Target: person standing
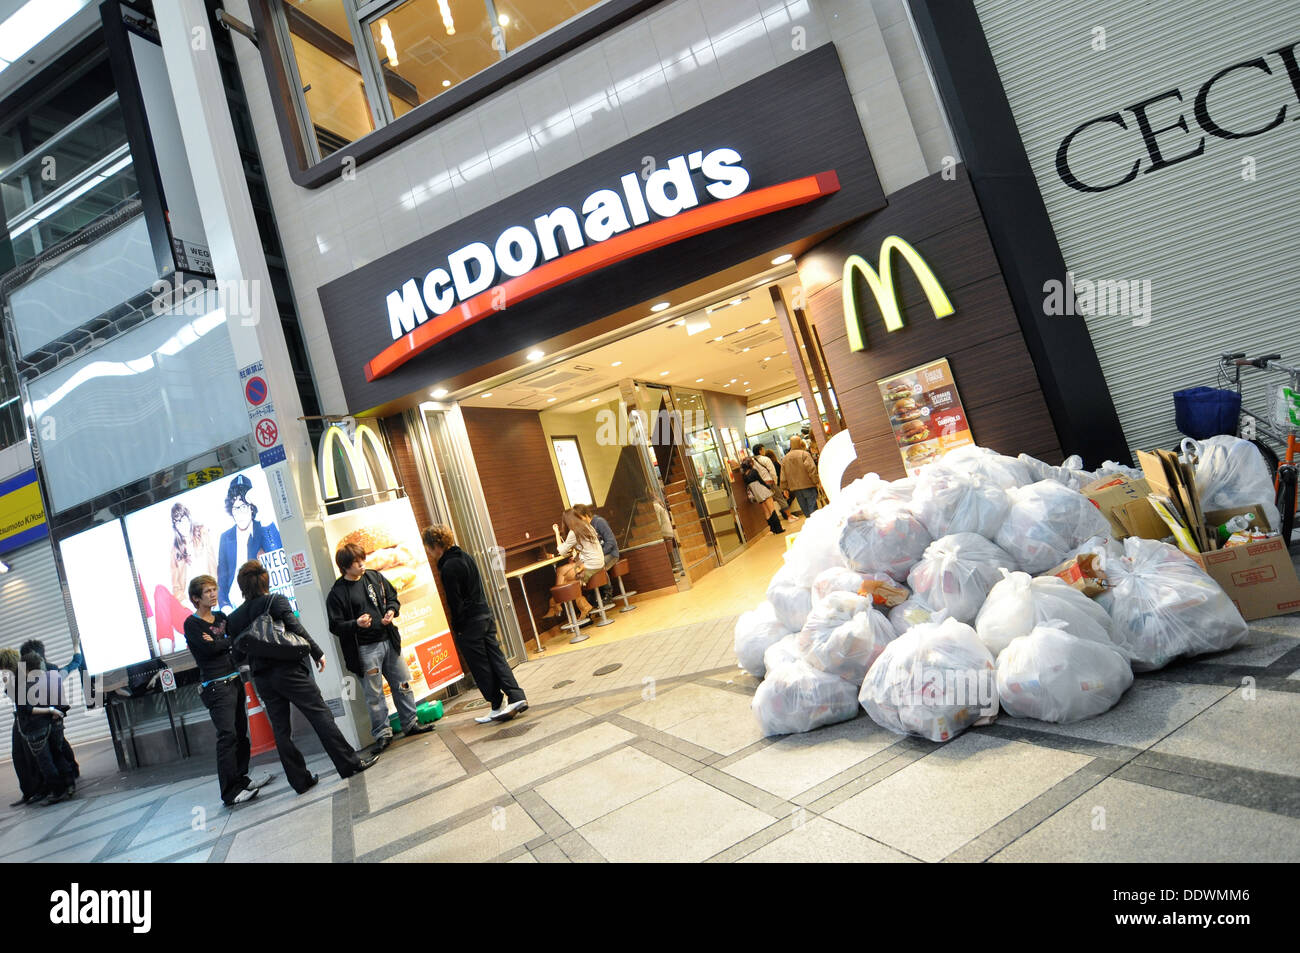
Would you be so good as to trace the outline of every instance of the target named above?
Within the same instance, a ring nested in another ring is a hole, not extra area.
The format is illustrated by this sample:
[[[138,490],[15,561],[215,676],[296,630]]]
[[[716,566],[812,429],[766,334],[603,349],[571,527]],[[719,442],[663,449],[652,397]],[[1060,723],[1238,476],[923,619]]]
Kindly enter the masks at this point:
[[[17,712],[19,701],[19,674],[21,656],[18,650],[11,648],[0,649],[0,675],[4,681],[4,690],[15,709],[11,732],[11,755],[20,790],[20,798],[8,806],[15,807],[33,804],[48,796],[39,765],[24,742]]]
[[[750,501],[761,506],[771,533],[779,536],[784,530],[777,517],[777,506],[773,492],[762,478],[762,472],[757,464],[758,457],[741,461],[740,468],[747,495]]]
[[[802,439],[798,437],[791,437],[790,448],[785,457],[781,477],[781,488],[789,490],[793,493],[804,516],[807,517],[817,510],[818,486],[818,474],[816,464],[812,456],[807,450]]]
[[[485,597],[479,572],[472,558],[456,545],[451,529],[444,525],[435,525],[422,530],[422,539],[440,575],[450,617],[449,622],[457,649],[473,676],[477,687],[491,706],[490,714],[474,719],[481,724],[506,721],[527,710],[528,702],[498,644],[495,620]]]
[[[40,659],[43,666],[56,672],[60,678],[60,682],[75,670],[84,671],[86,667],[82,653],[78,649],[64,666],[57,667],[50,664],[44,643],[38,639],[28,639],[21,644],[18,650],[20,656],[34,652]],[[60,758],[70,764],[75,778],[79,778],[80,773],[74,752],[64,735],[61,731],[59,735],[61,748]],[[39,768],[31,761],[35,776],[39,779],[40,775]],[[35,800],[42,799],[38,796]]]
[[[23,741],[39,769],[47,797],[42,803],[46,806],[61,802],[75,794],[76,769],[74,763],[64,752],[69,751],[63,731],[63,720],[69,707],[64,700],[61,671],[48,667],[42,656],[33,651],[25,651],[20,656],[20,673],[24,676],[17,680],[17,690],[22,694],[17,698],[16,713]]]
[[[378,760],[378,754],[359,757],[338,728],[306,661],[308,655],[314,660],[318,671],[324,672],[326,664],[323,652],[297,618],[288,599],[282,594],[269,595],[269,573],[255,558],[240,566],[236,578],[244,602],[227,619],[227,631],[233,634],[236,662],[248,658],[255,688],[266,710],[286,779],[297,793],[303,794],[318,782],[318,776],[308,771],[304,757],[292,740],[290,717],[291,703],[308,720],[340,775],[347,778],[366,770]],[[240,642],[240,638],[262,614],[269,614],[272,619],[306,641],[309,650],[302,658],[293,660],[266,657],[256,653],[255,645]]]
[[[335,581],[326,599],[330,630],[339,640],[345,664],[362,682],[371,721],[371,732],[376,742],[376,753],[382,752],[392,743],[393,734],[382,682],[387,680],[404,735],[409,736],[435,730],[433,724],[420,725],[409,672],[402,656],[400,635],[393,621],[401,609],[396,589],[380,572],[365,569],[365,549],[356,543],[348,543],[339,548],[334,558],[343,575]]]
[[[199,575],[189,582],[187,594],[196,611],[184,621],[184,639],[199,668],[200,699],[208,710],[216,732],[216,753],[219,785],[222,801],[227,806],[244,803],[256,797],[260,789],[272,779],[270,773],[263,773],[255,779],[249,778],[250,744],[247,715],[247,698],[242,680],[232,654],[232,642],[227,633],[227,617],[214,609],[218,596],[218,582],[212,575]]]

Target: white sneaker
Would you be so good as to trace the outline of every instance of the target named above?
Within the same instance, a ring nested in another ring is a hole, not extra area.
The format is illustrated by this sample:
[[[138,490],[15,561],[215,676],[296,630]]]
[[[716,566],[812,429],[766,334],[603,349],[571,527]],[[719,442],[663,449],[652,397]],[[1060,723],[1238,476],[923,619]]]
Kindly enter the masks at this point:
[[[499,720],[502,714],[504,709],[498,709],[493,711],[488,715],[476,717],[474,721],[479,724],[487,724]]]
[[[259,774],[250,776],[248,788],[252,790],[257,790],[264,786],[272,780],[274,776],[271,772],[263,772]]]
[[[520,713],[529,707],[526,698],[518,701],[507,704],[502,710],[503,713]]]
[[[255,788],[247,787],[237,795],[229,802],[229,806],[245,803],[257,797],[259,791]]]

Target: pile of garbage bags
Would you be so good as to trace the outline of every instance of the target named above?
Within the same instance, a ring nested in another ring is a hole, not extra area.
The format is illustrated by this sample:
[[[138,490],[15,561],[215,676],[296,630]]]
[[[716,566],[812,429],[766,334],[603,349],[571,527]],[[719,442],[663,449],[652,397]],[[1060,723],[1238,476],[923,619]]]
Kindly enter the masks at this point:
[[[1109,522],[1078,489],[1105,475],[1141,476],[1129,467],[1110,462],[1088,472],[1076,456],[1055,467],[1023,454],[1015,459],[975,445],[952,450],[913,478],[888,482],[871,473],[843,488],[833,502],[808,518],[767,589],[765,602],[736,622],[735,654],[743,669],[763,679],[751,704],[765,735],[803,732],[865,713],[885,729],[943,742],[998,714],[1065,723],[1099,715],[1118,703],[1137,673],[1156,670],[1176,658],[1226,650],[1244,638],[1249,628],[1220,586],[1174,546],[1142,539],[1112,540]],[[1255,464],[1227,437],[1199,444],[1198,480],[1207,488],[1206,508],[1258,502],[1263,488]],[[1095,600],[1049,572],[1081,552],[1095,554],[1112,587]]]

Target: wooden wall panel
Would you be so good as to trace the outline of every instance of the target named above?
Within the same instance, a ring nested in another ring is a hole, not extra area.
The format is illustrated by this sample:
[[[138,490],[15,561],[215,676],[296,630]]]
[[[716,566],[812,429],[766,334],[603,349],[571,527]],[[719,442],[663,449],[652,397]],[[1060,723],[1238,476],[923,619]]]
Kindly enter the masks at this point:
[[[660,589],[677,587],[667,543],[661,542],[628,551],[624,554],[629,561],[629,572],[624,581],[625,589],[645,593]],[[617,594],[617,583],[614,587]]]
[[[1013,455],[1023,451],[1056,463],[1061,459],[1059,441],[968,178],[960,166],[957,180],[946,180],[937,174],[890,196],[888,207],[849,226],[810,251],[799,260],[800,277],[808,294],[807,313],[821,340],[845,421],[852,433],[858,458],[845,474],[848,479],[873,471],[889,479],[904,476],[904,467],[875,381],[939,358],[948,358],[977,443]],[[842,301],[842,265],[848,254],[860,254],[873,268],[878,266],[881,241],[895,234],[912,244],[934,271],[953,304],[954,314],[936,320],[911,269],[896,256],[892,268],[905,327],[887,333],[873,295],[859,277],[855,281],[858,312],[862,317],[868,349],[856,353],[849,350]]]
[[[434,519],[424,495],[414,454],[415,452],[407,433],[401,415],[384,419],[383,424],[392,452],[392,460],[398,479],[404,488],[412,506],[418,527],[422,530],[434,523]]]

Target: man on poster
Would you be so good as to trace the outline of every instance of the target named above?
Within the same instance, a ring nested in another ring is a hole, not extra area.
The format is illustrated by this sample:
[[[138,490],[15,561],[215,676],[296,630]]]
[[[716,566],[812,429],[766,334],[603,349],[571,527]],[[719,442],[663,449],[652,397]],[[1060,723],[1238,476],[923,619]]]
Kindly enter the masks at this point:
[[[247,498],[253,486],[249,478],[241,474],[232,479],[226,494],[225,509],[234,524],[221,535],[219,547],[218,574],[219,601],[224,611],[228,612],[243,599],[234,588],[236,571],[245,562],[282,548],[280,536],[274,522],[263,524],[257,520],[258,507]]]
[[[326,599],[330,630],[339,640],[345,664],[361,680],[371,718],[371,732],[376,741],[376,755],[392,744],[393,734],[383,690],[383,681],[387,681],[404,734],[409,736],[435,730],[432,724],[420,725],[406,664],[403,659],[400,635],[393,621],[400,610],[396,589],[380,572],[365,569],[365,549],[356,543],[345,543],[336,552],[336,562],[343,575],[335,582]]]

